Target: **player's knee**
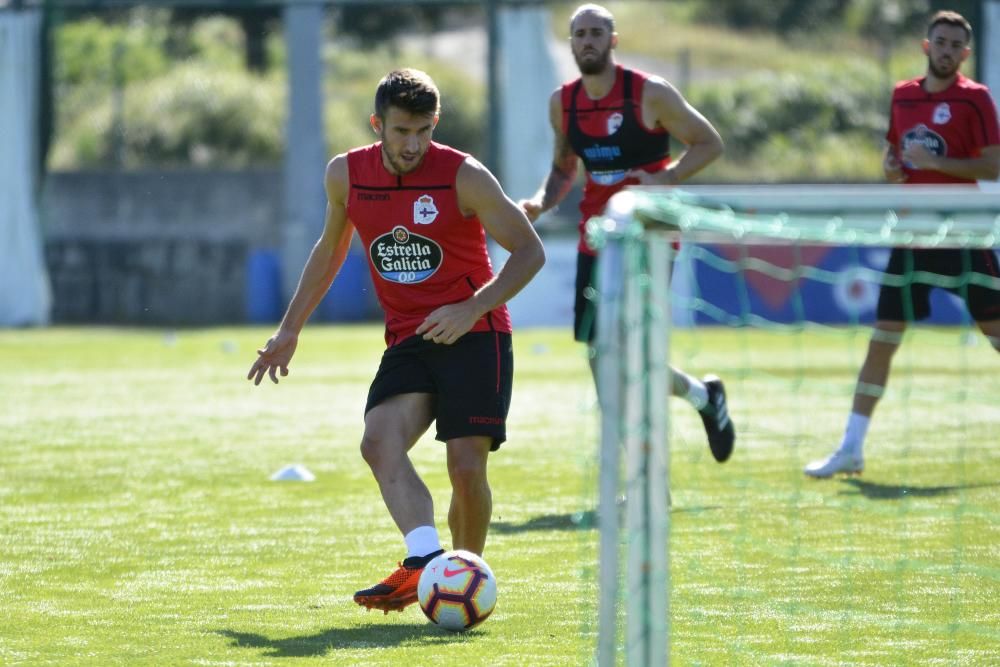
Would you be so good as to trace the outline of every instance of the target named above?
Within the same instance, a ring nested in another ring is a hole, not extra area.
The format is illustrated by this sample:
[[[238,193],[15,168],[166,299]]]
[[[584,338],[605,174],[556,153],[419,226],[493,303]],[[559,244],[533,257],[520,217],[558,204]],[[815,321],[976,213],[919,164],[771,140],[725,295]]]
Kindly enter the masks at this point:
[[[469,456],[465,457],[458,456],[448,460],[448,473],[453,486],[456,490],[479,488],[486,483],[486,471],[485,462],[478,457]]]
[[[378,468],[385,460],[386,444],[384,439],[375,434],[370,433],[366,431],[361,439],[360,449],[362,457],[369,466],[374,470]]]
[[[477,460],[470,458],[460,458],[449,461],[448,468],[450,477],[454,480],[478,479],[485,476],[485,467]]]
[[[455,472],[450,474],[450,479],[453,491],[456,497],[470,501],[476,499],[487,498],[491,498],[491,492],[484,470],[470,468],[464,469],[460,469]]]
[[[905,330],[905,326],[901,325],[884,325],[881,323],[872,330],[869,346],[869,350],[870,354],[874,354],[891,357],[896,351],[902,342]]]

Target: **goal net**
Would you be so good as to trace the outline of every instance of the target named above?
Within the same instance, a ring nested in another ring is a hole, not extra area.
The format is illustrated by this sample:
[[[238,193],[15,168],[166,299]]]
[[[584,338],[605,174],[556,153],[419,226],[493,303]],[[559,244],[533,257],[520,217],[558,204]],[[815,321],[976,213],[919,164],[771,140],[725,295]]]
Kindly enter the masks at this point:
[[[884,664],[962,661],[985,664],[1000,660],[1000,620],[992,600],[1000,585],[996,546],[1000,543],[1000,447],[1000,342],[981,336],[962,301],[972,285],[1000,290],[994,247],[1000,246],[1000,194],[972,187],[826,186],[688,187],[677,189],[635,188],[614,197],[605,216],[588,223],[592,242],[600,249],[596,348],[600,403],[598,664],[665,665],[671,658],[683,664],[847,663]],[[865,391],[858,379],[882,283],[908,289],[918,283],[933,285],[930,318],[907,326],[867,439],[864,476],[815,480],[803,474],[805,464],[830,454],[840,441],[855,392]],[[723,467],[712,462],[696,412],[678,400],[669,411],[669,363],[693,375],[714,372],[724,379],[737,432],[736,453]],[[891,248],[959,248],[992,256],[993,275],[966,268],[953,277],[909,268],[900,275],[882,273]],[[670,271],[688,290],[669,290]]]

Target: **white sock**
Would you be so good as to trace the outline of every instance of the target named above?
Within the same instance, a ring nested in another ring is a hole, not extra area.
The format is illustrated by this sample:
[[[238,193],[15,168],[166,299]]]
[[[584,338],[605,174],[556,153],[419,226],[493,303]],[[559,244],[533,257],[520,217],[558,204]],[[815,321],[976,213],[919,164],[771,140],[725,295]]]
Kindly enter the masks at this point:
[[[430,525],[426,525],[417,527],[405,535],[404,539],[407,547],[407,558],[415,556],[422,557],[441,549],[441,545],[437,531],[435,527]]]
[[[852,412],[849,417],[841,446],[841,448],[856,454],[861,454],[864,442],[870,422],[870,418],[857,413]]]
[[[686,400],[697,410],[701,410],[708,404],[708,396],[707,387],[698,379],[688,375],[680,371],[675,370],[674,373],[686,379],[689,386],[687,393],[682,397]]]

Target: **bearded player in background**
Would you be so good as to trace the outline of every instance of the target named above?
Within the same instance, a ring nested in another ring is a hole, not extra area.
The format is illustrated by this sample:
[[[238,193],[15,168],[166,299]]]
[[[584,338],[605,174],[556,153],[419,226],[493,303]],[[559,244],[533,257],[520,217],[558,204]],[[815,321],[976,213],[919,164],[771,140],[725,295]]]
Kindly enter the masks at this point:
[[[550,121],[555,137],[553,166],[544,184],[532,198],[519,203],[532,221],[564,199],[572,187],[581,160],[587,175],[581,207],[576,282],[574,335],[577,341],[592,344],[596,330],[596,305],[591,298],[597,251],[589,246],[584,233],[588,218],[602,213],[611,196],[630,185],[675,185],[687,179],[715,160],[723,151],[723,142],[712,124],[686,101],[678,90],[662,78],[616,64],[614,54],[618,41],[613,15],[604,7],[590,3],[577,8],[570,20],[570,46],[581,76],[557,89],[550,98]],[[698,412],[705,428],[711,453],[720,464],[731,456],[735,439],[735,428],[728,412],[726,393],[721,379],[711,375],[699,379],[671,367],[671,394],[686,399]],[[670,159],[671,135],[687,147],[675,161]],[[591,353],[591,369],[597,378]]]
[[[971,53],[972,29],[967,20],[953,11],[940,11],[931,18],[923,48],[929,62],[925,76],[896,84],[892,97],[887,148],[882,166],[890,183],[923,184],[975,184],[977,180],[996,180],[1000,175],[1000,135],[996,108],[987,87],[963,76],[958,70]],[[863,447],[872,414],[886,387],[891,363],[909,321],[923,320],[930,315],[929,295],[933,285],[920,278],[911,282],[907,277],[918,271],[946,278],[963,277],[971,273],[1000,278],[996,253],[991,249],[894,249],[890,257],[877,308],[877,319],[863,366],[860,370],[852,408],[841,444],[828,458],[809,463],[803,472],[810,477],[827,478],[837,473],[858,474],[864,469]],[[950,290],[964,300],[970,314],[996,350],[1000,352],[1000,290],[972,283]]]

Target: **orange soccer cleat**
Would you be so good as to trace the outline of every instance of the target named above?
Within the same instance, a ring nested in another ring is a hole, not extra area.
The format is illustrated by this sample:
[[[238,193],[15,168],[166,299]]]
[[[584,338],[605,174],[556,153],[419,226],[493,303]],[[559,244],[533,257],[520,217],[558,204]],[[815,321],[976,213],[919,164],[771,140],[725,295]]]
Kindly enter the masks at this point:
[[[391,611],[401,611],[409,605],[417,601],[417,588],[421,573],[428,562],[444,551],[440,550],[423,557],[411,557],[398,564],[398,568],[381,582],[370,588],[358,591],[354,595],[354,601],[359,605],[371,609],[378,609],[387,614]]]

